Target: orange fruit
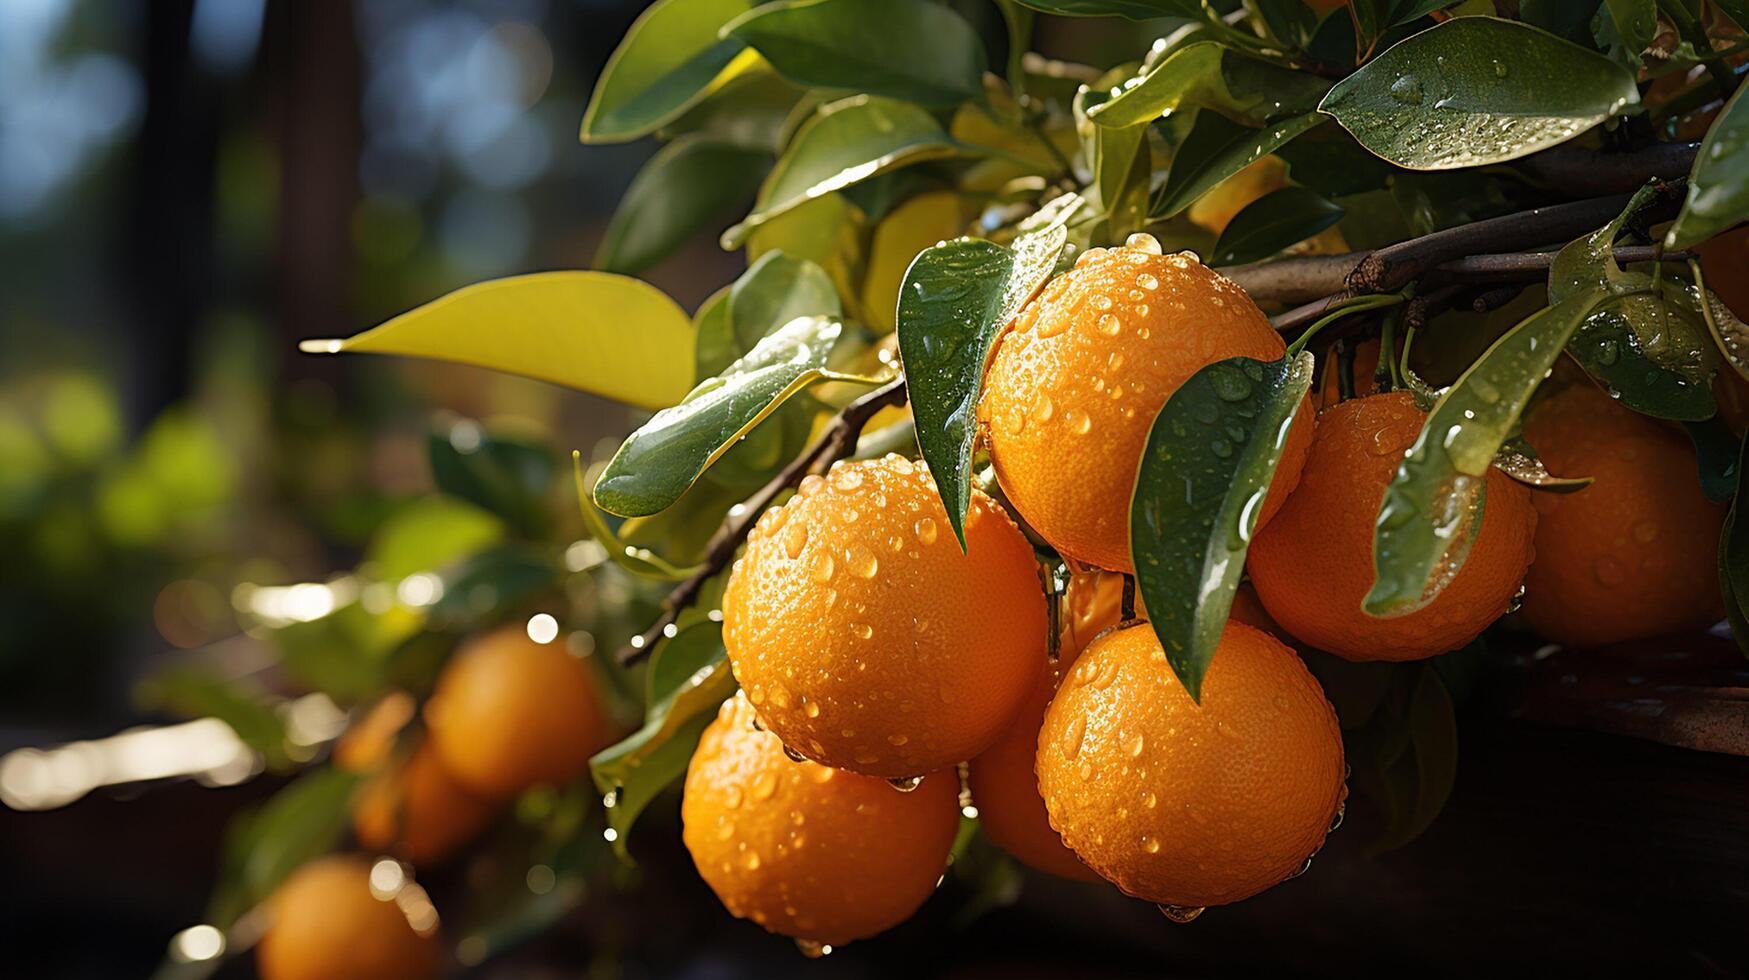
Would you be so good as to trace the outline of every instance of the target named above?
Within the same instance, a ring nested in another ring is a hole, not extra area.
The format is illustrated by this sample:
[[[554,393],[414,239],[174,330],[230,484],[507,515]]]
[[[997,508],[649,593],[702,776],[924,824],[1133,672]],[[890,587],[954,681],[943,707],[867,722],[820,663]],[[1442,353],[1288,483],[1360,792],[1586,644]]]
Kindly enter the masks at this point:
[[[1038,737],[1037,776],[1052,827],[1083,862],[1131,896],[1190,909],[1244,900],[1295,874],[1321,845],[1345,798],[1343,749],[1337,718],[1318,684],[1293,652],[1271,636],[1239,623],[1227,624],[1196,705],[1176,678],[1151,627],[1144,623],[1105,634],[1085,650],[1051,703]]]
[[[1422,428],[1425,415],[1406,391],[1348,400],[1321,413],[1301,482],[1274,521],[1251,542],[1248,563],[1251,579],[1267,612],[1290,634],[1305,643],[1352,660],[1415,660],[1462,647],[1508,610],[1530,564],[1536,517],[1527,489],[1496,470],[1488,472],[1482,526],[1466,560],[1451,582],[1428,604],[1406,615],[1384,618],[1367,615],[1360,607],[1374,580],[1373,535],[1380,504],[1397,465]]]
[[[1739,319],[1749,319],[1749,276],[1744,276],[1744,269],[1749,263],[1749,223],[1720,234],[1699,244],[1696,248],[1706,285]]]
[[[439,863],[485,828],[499,809],[495,801],[478,796],[456,781],[442,765],[429,743],[420,745],[405,762],[389,766],[366,783],[352,804],[354,833],[363,847],[378,851],[390,851],[416,865],[425,866]]]
[[[1259,598],[1253,585],[1247,582],[1240,584],[1235,593],[1229,613],[1229,619],[1269,634],[1290,646],[1294,646],[1293,637],[1284,630],[1280,626],[1267,611]]]
[[[262,980],[414,980],[438,976],[439,952],[435,939],[416,930],[393,898],[380,899],[372,892],[369,863],[358,856],[345,855],[317,858],[293,873],[269,899],[270,923],[256,950],[257,969]]]
[[[1128,538],[1128,518],[1138,463],[1155,417],[1170,395],[1202,366],[1236,355],[1274,361],[1284,356],[1285,344],[1245,292],[1186,253],[1162,256],[1154,239],[1138,235],[1134,246],[1086,251],[1071,270],[1053,280],[1021,311],[995,348],[979,410],[992,461],[1005,493],[1026,521],[1062,554],[1081,563],[1118,571],[1133,571]],[[1259,517],[1260,526],[1277,511],[1297,480],[1311,436],[1311,411],[1306,407],[1292,427],[1282,460]]]
[[[962,554],[926,466],[891,454],[883,459],[836,463],[825,477],[809,476],[789,502],[762,515],[734,566],[723,596],[723,638],[735,675],[764,724],[796,752],[830,766],[877,777],[907,777],[964,761],[988,746],[1019,707],[1035,679],[1034,665],[1044,657],[1045,607],[1032,549],[1013,522],[987,496],[974,490],[966,521],[967,554]]]
[[[1221,181],[1189,205],[1185,213],[1191,222],[1218,236],[1238,213],[1257,200],[1286,185],[1288,169],[1285,161],[1276,156],[1263,156]]]
[[[1574,386],[1537,405],[1526,422],[1525,435],[1551,472],[1563,476],[1595,478],[1590,486],[1569,494],[1537,493],[1533,499],[1539,516],[1535,537],[1536,558],[1527,577],[1523,613],[1530,626],[1553,641],[1575,646],[1594,646],[1707,627],[1723,615],[1716,554],[1726,507],[1706,499],[1699,487],[1694,449],[1685,435],[1627,409],[1592,386]]]
[[[958,782],[951,770],[930,773],[911,791],[902,792],[882,780],[789,759],[776,735],[756,727],[754,708],[740,692],[726,701],[701,737],[685,776],[682,805],[683,841],[702,877],[732,914],[806,943],[838,945],[881,932],[907,919],[932,893],[944,871],[958,826]]]
[[[600,700],[590,666],[567,652],[562,645],[535,643],[520,626],[509,625],[469,641],[445,666],[425,710],[430,742],[444,767],[461,783],[479,795],[498,798],[512,796],[534,786],[566,783],[585,773],[589,758],[612,741],[617,730]]]

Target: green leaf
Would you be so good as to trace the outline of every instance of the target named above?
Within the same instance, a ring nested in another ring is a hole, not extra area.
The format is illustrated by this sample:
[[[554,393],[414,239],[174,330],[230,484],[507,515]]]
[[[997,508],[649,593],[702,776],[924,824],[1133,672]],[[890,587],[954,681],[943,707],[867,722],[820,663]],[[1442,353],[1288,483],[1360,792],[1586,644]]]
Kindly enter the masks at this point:
[[[738,346],[737,355],[750,350],[771,332],[799,317],[808,316],[840,317],[843,311],[836,287],[827,273],[812,261],[790,257],[779,250],[763,254],[730,288],[726,312],[734,340]]]
[[[1700,487],[1709,500],[1720,502],[1730,499],[1735,491],[1738,480],[1737,468],[1741,442],[1724,421],[1716,416],[1703,421],[1684,422],[1683,426],[1695,446]]]
[[[1749,471],[1749,441],[1746,441],[1738,459],[1736,492],[1722,529],[1718,553],[1720,583],[1732,634],[1742,652],[1749,656],[1749,596],[1749,522],[1740,520],[1742,505],[1749,500],[1749,481],[1745,480],[1744,473]]]
[[[1350,738],[1355,784],[1381,808],[1385,825],[1379,837],[1369,845],[1368,852],[1375,855],[1403,846],[1421,835],[1441,813],[1455,782],[1458,743],[1453,699],[1433,661],[1389,666],[1391,684],[1380,710],[1368,724]]]
[[[550,554],[523,544],[493,548],[472,557],[446,576],[443,597],[431,607],[432,622],[457,631],[482,624],[495,614],[557,584],[562,570]]]
[[[210,921],[225,928],[261,901],[302,864],[336,848],[349,825],[349,803],[359,779],[352,774],[332,768],[318,768],[286,786],[256,810],[242,814],[227,829],[221,857],[221,869],[209,910]]]
[[[404,610],[392,610],[386,615],[368,612],[361,603],[353,602],[311,621],[290,623],[271,632],[282,670],[299,686],[326,693],[341,703],[360,701],[379,694],[384,686],[392,650],[420,628],[420,619],[404,615]]]
[[[1632,61],[1637,64],[1640,60],[1640,56],[1652,42],[1658,26],[1658,12],[1656,0],[1606,0],[1606,6],[1610,17]]]
[[[504,523],[490,512],[461,499],[438,496],[418,498],[397,509],[377,529],[366,552],[366,560],[372,574],[380,581],[393,582],[417,573],[437,570],[454,561],[473,554],[497,542],[504,534]]]
[[[462,363],[535,378],[653,410],[674,403],[691,385],[692,325],[683,310],[661,291],[642,281],[605,272],[571,271],[531,274],[488,281],[468,286],[345,340],[307,340],[298,345],[306,354],[351,352],[410,355]]]
[[[1395,0],[1390,10],[1390,24],[1395,25],[1408,24],[1431,13],[1454,5],[1458,0]]]
[[[657,795],[684,775],[699,736],[712,719],[717,708],[736,688],[722,643],[720,624],[704,621],[684,629],[654,652],[649,670],[649,701],[645,723],[636,733],[592,757],[590,764],[593,781],[610,804],[607,811],[608,827],[615,829],[614,848],[621,857],[627,857],[627,836],[637,818]]]
[[[735,207],[752,198],[773,158],[769,153],[703,137],[683,136],[663,146],[636,175],[616,210],[594,259],[595,266],[605,271],[630,274],[639,272],[665,259],[690,238],[714,223],[730,218]]]
[[[1593,17],[1598,11],[1601,0],[1520,0],[1520,18],[1525,22],[1578,45],[1589,46],[1593,43],[1590,26]]]
[[[1274,152],[1288,164],[1290,175],[1294,182],[1332,198],[1384,190],[1393,179],[1409,175],[1362,148],[1344,129],[1322,129],[1305,138],[1290,141]],[[1320,113],[1318,118],[1329,118]]]
[[[1488,470],[1515,428],[1522,411],[1581,322],[1606,298],[1601,290],[1579,294],[1533,314],[1503,335],[1439,398],[1383,496],[1374,536],[1376,580],[1362,604],[1365,612],[1377,616],[1403,615],[1426,605],[1455,577],[1481,524]]]
[[[1213,41],[1194,41],[1179,48],[1140,75],[1114,88],[1108,101],[1089,110],[1089,117],[1100,126],[1123,128],[1147,123],[1167,113],[1192,108],[1209,108],[1247,125],[1262,125],[1271,120],[1312,110],[1330,85],[1319,77],[1255,59]]]
[[[1328,117],[1314,111],[1289,117],[1258,130],[1240,127],[1215,111],[1198,112],[1193,128],[1173,158],[1167,178],[1149,208],[1149,218],[1162,219],[1174,216],[1226,179],[1263,157],[1275,152],[1300,135],[1321,125]]]
[[[759,7],[728,24],[723,33],[759,51],[778,73],[800,85],[888,96],[931,107],[948,107],[980,97],[986,60],[982,44],[973,28],[950,8],[921,0],[786,0]]]
[[[873,380],[826,371],[826,359],[843,330],[842,323],[825,317],[805,317],[794,320],[764,338],[752,350],[717,377],[704,382],[677,405],[658,413],[629,437],[608,464],[594,487],[594,499],[605,511],[623,516],[641,516],[659,512],[677,500],[702,472],[788,398],[821,378],[873,384]]]
[[[428,438],[428,450],[433,479],[439,491],[478,505],[530,536],[540,536],[551,523],[545,504],[556,473],[556,459],[549,448],[484,433],[475,422],[462,421],[445,430],[433,431]]]
[[[753,229],[794,208],[877,175],[918,162],[954,155],[960,149],[931,114],[918,106],[876,96],[858,95],[829,104],[803,124],[767,179],[749,216],[722,235],[723,248],[739,248]]]
[[[1216,265],[1238,264],[1260,260],[1316,235],[1342,219],[1344,210],[1311,190],[1295,185],[1280,188],[1249,204],[1238,213],[1221,233],[1214,249],[1212,262]]]
[[[187,718],[216,717],[231,729],[241,741],[262,755],[270,768],[279,769],[289,762],[286,751],[286,723],[277,709],[284,699],[270,696],[252,680],[221,675],[209,667],[183,666],[155,674],[140,685],[136,698],[146,706],[170,711]]]
[[[1749,0],[1714,0],[1714,7],[1728,17],[1740,28],[1749,29]]]
[[[1639,101],[1633,75],[1608,58],[1521,23],[1486,16],[1457,17],[1404,39],[1334,86],[1319,105],[1373,153],[1400,166],[1420,170],[1458,169],[1513,160],[1572,138]]]
[[[1614,244],[1623,227],[1655,197],[1658,189],[1650,185],[1635,194],[1623,211],[1603,229],[1565,245],[1551,264],[1548,290],[1551,303],[1587,290],[1607,289],[1612,297],[1585,321],[1567,346],[1573,357],[1630,409],[1661,418],[1695,421],[1711,417],[1717,409],[1711,383],[1720,359],[1695,297],[1659,291],[1660,283],[1645,273],[1623,270],[1613,257]]]
[[[618,535],[595,505],[587,485],[580,452],[573,452],[573,473],[579,504],[585,527],[591,537],[601,545],[609,560],[636,575],[659,580],[677,582],[690,576],[696,568],[678,568],[648,549],[629,545]],[[713,532],[718,522],[713,520],[711,526]]]
[[[1319,13],[1302,0],[1256,0],[1255,5],[1268,31],[1290,48],[1303,49],[1309,44],[1316,33],[1319,22]]]
[[[694,315],[694,326],[696,339],[694,357],[696,377],[703,378],[713,377],[726,368],[744,352],[737,341],[732,323],[729,317],[729,296],[732,286],[720,289],[704,301]]]
[[[1106,90],[1084,86],[1077,93],[1072,106],[1082,140],[1082,153],[1094,177],[1086,193],[1090,208],[1104,217],[1090,231],[1095,240],[1121,241],[1145,224],[1150,163],[1145,126],[1114,128],[1095,125],[1087,121],[1087,112],[1110,98]]]
[[[1021,5],[1044,13],[1074,17],[1120,16],[1134,20],[1144,20],[1167,16],[1197,19],[1202,16],[1199,0],[1017,0]]]
[[[1728,229],[1749,216],[1749,108],[1745,108],[1744,85],[1739,85],[1735,94],[1729,99],[1704,138],[1690,176],[1687,195],[1680,213],[1666,235],[1666,247],[1674,249],[1688,248]]]
[[[739,41],[718,39],[720,28],[753,6],[753,0],[657,0],[635,21],[597,79],[582,123],[581,138],[586,143],[624,142],[646,135],[672,121],[738,72],[736,58],[745,50]]]
[[[1200,700],[1200,687],[1218,645],[1242,571],[1252,532],[1296,413],[1312,382],[1313,355],[1305,353],[1267,363],[1244,357],[1228,358],[1203,367],[1172,394],[1153,422],[1140,465],[1130,511],[1130,547],[1142,600],[1171,667],[1194,700]]]
[[[1068,239],[1063,224],[1082,203],[1072,196],[1051,203],[1044,225],[1017,238],[1011,248],[980,239],[960,238],[919,252],[907,270],[898,296],[897,335],[921,452],[937,482],[949,521],[964,551],[964,519],[971,498],[970,467],[976,428],[976,408],[988,354],[1003,329],[1048,279]]]

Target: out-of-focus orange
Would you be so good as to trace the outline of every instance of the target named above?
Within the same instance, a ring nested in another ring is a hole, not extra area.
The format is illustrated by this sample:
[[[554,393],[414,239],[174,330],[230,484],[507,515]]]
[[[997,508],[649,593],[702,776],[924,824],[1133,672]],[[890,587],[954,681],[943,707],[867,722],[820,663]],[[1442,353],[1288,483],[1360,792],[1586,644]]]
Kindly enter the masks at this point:
[[[439,950],[434,937],[418,933],[392,897],[378,898],[372,891],[369,862],[358,856],[344,855],[319,858],[298,869],[269,899],[270,924],[256,949],[256,966],[262,980],[422,980],[438,976]]]

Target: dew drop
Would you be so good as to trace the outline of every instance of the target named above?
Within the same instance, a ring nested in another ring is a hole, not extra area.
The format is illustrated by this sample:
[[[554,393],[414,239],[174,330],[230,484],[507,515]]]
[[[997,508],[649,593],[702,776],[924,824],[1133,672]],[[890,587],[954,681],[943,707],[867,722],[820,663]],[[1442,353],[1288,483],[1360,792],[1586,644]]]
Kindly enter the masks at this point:
[[[937,540],[938,530],[936,522],[931,517],[922,517],[915,523],[914,530],[920,543],[924,545],[932,545]]]
[[[1066,732],[1064,749],[1065,757],[1072,760],[1077,756],[1082,747],[1085,735],[1086,719],[1084,715],[1078,715],[1072,719]]]
[[[1154,290],[1158,288],[1159,284],[1158,278],[1149,273],[1139,273],[1136,279],[1137,285],[1146,290]]]
[[[1106,313],[1097,318],[1096,325],[1099,332],[1108,337],[1116,337],[1121,331],[1122,323],[1114,314]]]
[[[1127,237],[1124,244],[1126,248],[1154,255],[1163,255],[1163,249],[1160,242],[1153,235],[1143,232],[1132,233]]]
[[[1389,90],[1392,97],[1398,101],[1408,104],[1420,104],[1423,99],[1423,92],[1421,82],[1412,75],[1405,74],[1397,78],[1391,85]]]
[[[1652,521],[1642,521],[1635,524],[1633,528],[1633,535],[1635,540],[1643,544],[1649,544],[1656,540],[1660,532],[1659,524]]]
[[[756,802],[762,802],[770,799],[777,789],[778,781],[776,774],[770,771],[760,772],[750,787],[750,796]]]
[[[1496,60],[1492,65],[1494,74],[1498,78],[1505,78],[1509,73],[1508,65]]]
[[[1230,370],[1219,370],[1209,373],[1209,381],[1217,396],[1225,401],[1232,402],[1242,401],[1250,396],[1254,386],[1241,372]]]
[[[1148,835],[1142,835],[1140,839],[1140,844],[1143,851],[1149,854],[1156,854],[1160,851],[1161,847],[1160,841],[1156,838]]]
[[[879,562],[873,551],[864,544],[857,542],[848,547],[845,554],[846,566],[853,575],[865,579],[872,579],[878,574]]]
[[[1606,556],[1597,560],[1593,565],[1593,576],[1598,583],[1606,587],[1613,587],[1621,584],[1625,578],[1624,570],[1619,562],[1613,558]]]
[[[908,777],[893,778],[888,780],[889,785],[901,793],[910,793],[915,791],[923,782],[925,776],[917,775]]]
[[[835,571],[835,563],[831,555],[824,551],[820,551],[811,562],[810,573],[814,581],[821,583],[830,581]]]
[[[821,710],[817,701],[805,701],[803,705],[803,713],[809,718],[817,718],[820,714]]]
[[[1138,733],[1127,743],[1126,748],[1130,756],[1133,758],[1139,757],[1145,749],[1145,740],[1143,734]]]
[[[854,622],[849,624],[849,628],[852,634],[858,638],[864,640],[868,640],[872,638],[873,631],[870,625],[863,623]]]
[[[1157,907],[1166,918],[1175,923],[1182,924],[1187,924],[1194,921],[1206,911],[1205,907],[1197,906],[1180,906],[1160,903]]]
[[[799,521],[788,526],[783,534],[782,543],[786,556],[792,560],[798,558],[807,542],[809,535],[806,525]]]
[[[830,478],[834,487],[840,490],[848,491],[858,489],[863,484],[863,476],[861,470],[855,466],[841,465],[833,468]]]

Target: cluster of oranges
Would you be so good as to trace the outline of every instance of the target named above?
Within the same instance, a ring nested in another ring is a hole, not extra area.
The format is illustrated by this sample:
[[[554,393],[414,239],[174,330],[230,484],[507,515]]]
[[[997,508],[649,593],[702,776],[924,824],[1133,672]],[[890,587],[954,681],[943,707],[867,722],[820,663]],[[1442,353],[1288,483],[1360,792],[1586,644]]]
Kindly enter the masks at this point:
[[[1373,529],[1385,488],[1426,417],[1410,393],[1388,392],[1300,407],[1260,515],[1243,584],[1196,703],[1177,680],[1149,623],[1122,618],[1120,573],[1132,572],[1127,518],[1138,462],[1154,417],[1170,395],[1200,368],[1225,357],[1282,358],[1285,344],[1246,294],[1188,254],[1168,255],[1142,234],[1117,249],[1091,249],[1028,304],[1000,338],[989,363],[978,419],[996,476],[1012,507],[1074,570],[1067,595],[1047,600],[1033,548],[1001,503],[974,489],[960,549],[926,465],[897,456],[836,464],[756,522],[723,593],[723,636],[740,689],[705,732],[687,772],[682,809],[685,842],[700,873],[730,911],[816,950],[871,935],[903,921],[928,897],[944,872],[962,807],[994,842],[1034,868],[1069,878],[1107,881],[1185,921],[1208,906],[1241,901],[1301,872],[1344,809],[1346,769],[1336,713],[1290,643],[1361,661],[1419,660],[1464,646],[1522,601],[1526,621],[1554,641],[1594,646],[1713,622],[1721,609],[1711,556],[1723,513],[1699,495],[1693,451],[1678,433],[1631,413],[1581,382],[1542,400],[1525,433],[1555,474],[1596,478],[1572,495],[1536,494],[1498,471],[1486,478],[1480,524],[1465,564],[1433,599],[1402,617],[1374,618],[1360,609],[1374,576]],[[1058,658],[1047,655],[1047,601],[1065,603]]]
[[[619,733],[601,699],[589,666],[560,645],[535,643],[521,628],[507,627],[475,637],[448,661],[423,711],[424,732],[407,732],[418,708],[410,695],[396,692],[378,702],[335,748],[334,765],[365,777],[351,809],[357,843],[374,854],[388,854],[421,868],[437,866],[483,831],[515,796],[537,786],[566,784],[584,775],[590,757]],[[362,855],[339,855],[312,862],[295,873],[268,902],[269,926],[256,953],[263,980],[411,980],[439,975],[435,912],[396,862],[375,866]]]

